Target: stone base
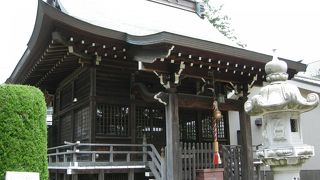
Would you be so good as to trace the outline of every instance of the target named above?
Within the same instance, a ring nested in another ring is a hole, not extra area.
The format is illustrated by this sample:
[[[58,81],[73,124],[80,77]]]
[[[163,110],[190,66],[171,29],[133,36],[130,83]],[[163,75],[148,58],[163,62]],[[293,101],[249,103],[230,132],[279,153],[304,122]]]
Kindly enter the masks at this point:
[[[222,168],[216,168],[214,169],[205,169],[197,170],[196,173],[196,180],[223,180],[223,175],[224,169]]]
[[[283,167],[271,167],[272,173],[273,171],[274,180],[300,180],[300,172],[301,166],[287,166]]]

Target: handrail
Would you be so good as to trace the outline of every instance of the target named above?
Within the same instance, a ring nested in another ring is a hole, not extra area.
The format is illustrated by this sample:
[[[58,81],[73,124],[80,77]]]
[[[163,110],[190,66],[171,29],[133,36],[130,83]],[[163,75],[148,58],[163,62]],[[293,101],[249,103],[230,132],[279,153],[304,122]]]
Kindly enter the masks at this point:
[[[136,164],[140,169],[142,164],[150,169],[154,175],[158,179],[165,180],[165,162],[158,152],[153,144],[100,144],[82,143],[79,142],[75,143],[69,143],[65,145],[54,147],[48,148],[49,168],[56,168],[57,165],[63,165],[67,167],[64,167],[70,169],[84,165],[88,166],[88,164],[92,166],[98,167],[100,165],[105,167],[106,164],[122,166],[124,165],[131,165],[132,168]],[[132,158],[137,158],[133,160]]]

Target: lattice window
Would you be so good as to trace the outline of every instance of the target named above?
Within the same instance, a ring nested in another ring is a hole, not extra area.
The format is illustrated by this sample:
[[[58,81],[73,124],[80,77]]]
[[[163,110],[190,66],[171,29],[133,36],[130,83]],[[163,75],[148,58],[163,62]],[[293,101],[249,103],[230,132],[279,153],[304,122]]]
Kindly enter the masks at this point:
[[[205,139],[211,139],[213,138],[212,123],[212,112],[202,112],[201,115],[202,137]],[[226,123],[227,119],[225,114],[227,113],[223,112],[222,113],[222,117],[220,121],[219,121],[217,125],[218,134],[218,139],[224,139],[224,141],[227,137],[227,125]]]
[[[218,122],[217,127],[218,134],[217,134],[218,136],[218,140],[219,138],[222,139],[226,138],[225,131],[225,124],[224,117],[222,114],[221,120]]]
[[[145,107],[136,107],[136,129],[137,127],[136,135],[138,138],[142,138],[144,134],[145,134],[148,139],[157,140],[161,140],[165,139],[165,115],[164,110],[163,108]]]
[[[63,116],[63,117],[60,118],[60,124],[61,134],[60,143],[64,143],[64,141],[66,141],[71,142],[72,140],[72,130],[71,119],[72,121],[71,115],[69,112],[68,114]]]
[[[213,138],[212,123],[212,118],[207,114],[209,113],[201,113],[201,124],[202,130],[201,128],[202,138],[207,139],[211,139]]]
[[[197,128],[196,123],[196,119],[197,115],[196,111],[180,110],[179,114],[180,128],[180,139],[183,141],[195,141],[197,137],[196,132],[197,132],[196,129]]]
[[[99,104],[97,105],[96,116],[96,134],[98,135],[119,136],[128,136],[128,127],[129,111],[129,107],[126,105],[121,105],[103,104]]]
[[[180,128],[181,132],[180,135],[182,140],[186,140],[188,141],[192,140],[196,140],[196,121],[189,121],[181,123]]]
[[[74,131],[75,140],[81,140],[79,141],[87,140],[89,137],[89,129],[88,125],[89,117],[89,107],[85,107],[85,108],[80,109],[75,112],[75,133]]]

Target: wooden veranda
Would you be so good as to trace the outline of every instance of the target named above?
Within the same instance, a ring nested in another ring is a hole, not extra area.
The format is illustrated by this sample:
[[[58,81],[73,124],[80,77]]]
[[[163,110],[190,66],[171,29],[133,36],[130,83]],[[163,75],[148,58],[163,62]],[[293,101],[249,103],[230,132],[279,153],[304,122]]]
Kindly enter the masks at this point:
[[[49,168],[52,178],[58,179],[59,174],[64,174],[64,179],[69,179],[66,177],[71,176],[72,180],[81,178],[81,174],[91,174],[93,173],[98,174],[98,180],[103,180],[106,172],[115,171],[122,169],[128,170],[127,177],[129,179],[134,179],[134,172],[137,171],[144,172],[147,177],[153,178],[159,180],[166,180],[165,148],[161,149],[160,155],[153,144],[147,144],[145,137],[143,144],[103,144],[83,143],[77,142],[75,143],[65,142],[65,145],[54,147],[48,149]],[[181,165],[179,172],[181,179],[188,180],[192,180],[196,179],[196,170],[213,168],[213,154],[212,143],[184,143],[180,145],[180,159],[178,161]]]

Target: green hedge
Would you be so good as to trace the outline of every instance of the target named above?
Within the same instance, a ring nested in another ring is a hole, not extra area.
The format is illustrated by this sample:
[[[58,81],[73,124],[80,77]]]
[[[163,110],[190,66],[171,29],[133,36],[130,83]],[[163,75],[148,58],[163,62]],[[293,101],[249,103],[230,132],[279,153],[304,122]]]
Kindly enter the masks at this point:
[[[7,171],[39,172],[41,180],[48,180],[47,147],[47,132],[45,120],[46,114],[46,106],[43,94],[40,90],[34,87],[21,85],[8,85],[4,84],[0,86],[0,179],[4,179],[5,173]]]

